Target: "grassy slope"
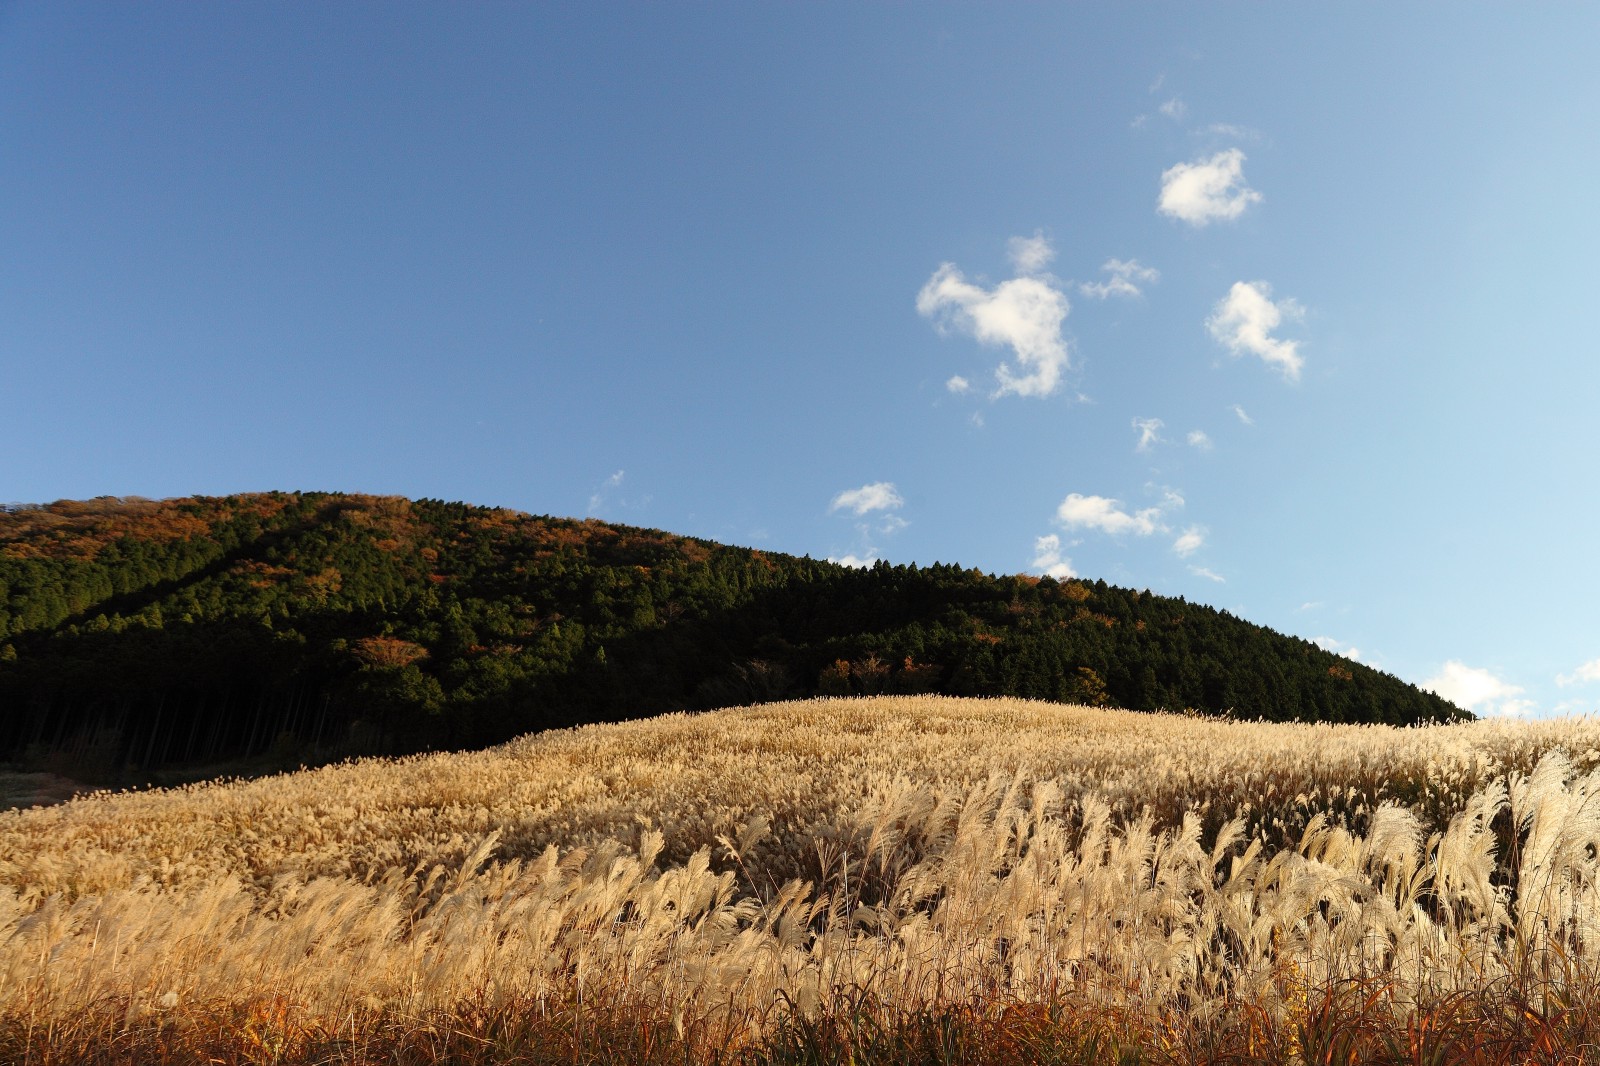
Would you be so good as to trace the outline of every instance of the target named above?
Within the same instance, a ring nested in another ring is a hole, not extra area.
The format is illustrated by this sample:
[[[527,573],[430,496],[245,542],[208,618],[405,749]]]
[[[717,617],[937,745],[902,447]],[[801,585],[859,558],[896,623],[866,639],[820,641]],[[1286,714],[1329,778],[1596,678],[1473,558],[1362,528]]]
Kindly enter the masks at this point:
[[[183,871],[267,881],[283,873],[368,876],[395,866],[458,860],[467,842],[498,831],[498,856],[530,858],[552,844],[565,847],[613,838],[636,842],[642,825],[664,832],[664,859],[678,861],[759,813],[802,852],[815,829],[882,793],[905,787],[960,790],[997,775],[1055,779],[1069,801],[1094,793],[1125,815],[1150,807],[1162,824],[1175,825],[1189,807],[1208,806],[1212,823],[1250,803],[1250,827],[1271,834],[1274,845],[1294,841],[1316,810],[1355,820],[1387,801],[1419,806],[1434,820],[1495,774],[1531,768],[1540,753],[1557,744],[1586,753],[1600,747],[1600,731],[1565,723],[1483,723],[1430,728],[1234,722],[1015,700],[913,696],[800,701],[538,733],[486,751],[368,760],[260,779],[140,793],[103,793],[60,810],[0,819],[0,842],[11,857],[0,868],[0,882],[50,891],[108,888],[126,881],[84,880],[101,863],[152,874],[145,855],[184,856]]]
[[[1578,776],[1600,757],[1600,724],[1484,723],[1422,729],[1233,723],[1016,701],[906,697],[790,703],[550,733],[476,753],[361,762],[275,778],[147,794],[97,796],[0,820],[0,1042],[50,1027],[54,1061],[115,1060],[118,1047],[267,1062],[262,1040],[292,1061],[406,1054],[414,1061],[503,1061],[542,1046],[553,1061],[815,1061],[846,1047],[861,1061],[906,1061],[958,1045],[970,1061],[1097,1061],[1112,1045],[1157,1061],[1282,1061],[1326,1038],[1377,1062],[1423,1027],[1449,1058],[1472,1042],[1488,1063],[1572,1051],[1594,1037],[1594,1016],[1600,780]]]

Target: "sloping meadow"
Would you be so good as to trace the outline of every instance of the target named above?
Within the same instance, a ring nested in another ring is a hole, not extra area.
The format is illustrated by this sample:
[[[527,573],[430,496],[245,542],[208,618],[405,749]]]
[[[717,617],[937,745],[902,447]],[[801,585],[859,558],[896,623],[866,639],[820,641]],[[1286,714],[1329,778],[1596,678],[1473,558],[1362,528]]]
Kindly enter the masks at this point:
[[[36,1062],[643,1062],[1158,1061],[1580,1061],[1599,1039],[1600,724],[1489,722],[1415,729],[1246,723],[1016,701],[905,697],[778,704],[541,734],[483,752],[365,761],[272,778],[138,794],[104,794],[0,817],[0,1060]]]

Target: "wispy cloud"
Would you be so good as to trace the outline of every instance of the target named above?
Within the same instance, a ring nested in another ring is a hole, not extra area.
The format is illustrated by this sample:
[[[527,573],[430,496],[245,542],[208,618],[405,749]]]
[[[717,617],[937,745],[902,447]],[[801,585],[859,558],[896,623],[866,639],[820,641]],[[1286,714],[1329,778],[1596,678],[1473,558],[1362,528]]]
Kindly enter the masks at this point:
[[[1160,418],[1142,418],[1134,417],[1132,421],[1132,426],[1139,434],[1139,439],[1134,449],[1139,452],[1147,452],[1156,444],[1163,440],[1159,433],[1165,424]]]
[[[1242,423],[1246,425],[1253,425],[1254,421],[1252,417],[1245,412],[1241,405],[1235,404],[1230,408],[1233,412]]]
[[[1217,153],[1209,158],[1179,164],[1163,172],[1158,208],[1161,213],[1197,227],[1203,227],[1215,221],[1226,221],[1238,218],[1251,205],[1264,199],[1261,194],[1244,183],[1242,167],[1246,157],[1241,150],[1234,148]]]
[[[1577,684],[1600,682],[1600,657],[1581,664],[1572,674],[1557,675],[1556,680],[1557,686],[1566,687]]]
[[[1159,271],[1144,266],[1136,260],[1121,260],[1113,258],[1106,261],[1100,269],[1109,276],[1104,282],[1080,283],[1079,290],[1087,297],[1103,300],[1112,296],[1135,297],[1143,294],[1139,284],[1153,283],[1160,279]]]
[[[1186,104],[1179,96],[1174,96],[1161,104],[1158,109],[1162,115],[1175,121],[1180,121],[1186,116],[1188,109]]]
[[[895,510],[903,506],[904,500],[898,493],[894,484],[890,482],[877,482],[841,492],[833,499],[829,507],[830,513],[845,510],[859,516],[875,511]]]
[[[1532,701],[1517,698],[1524,692],[1523,688],[1508,682],[1487,669],[1471,667],[1457,660],[1448,660],[1438,673],[1421,683],[1421,687],[1431,690],[1440,696],[1476,714],[1491,716],[1523,716],[1534,708]]]
[[[1252,354],[1280,370],[1287,379],[1297,380],[1304,361],[1298,350],[1299,341],[1275,338],[1272,334],[1285,320],[1303,318],[1303,308],[1291,298],[1275,302],[1271,300],[1271,286],[1264,282],[1235,282],[1226,296],[1216,304],[1205,325],[1212,337],[1235,355]]]
[[[1362,656],[1359,648],[1345,643],[1334,638],[1325,636],[1316,636],[1311,638],[1312,643],[1325,650],[1359,662]]]
[[[1192,566],[1188,568],[1190,572],[1195,575],[1217,583],[1225,583],[1227,579],[1209,568],[1197,566]]]
[[[1051,577],[1061,580],[1078,576],[1071,566],[1070,560],[1062,556],[1062,545],[1059,535],[1050,534],[1036,538],[1032,567]]]
[[[599,517],[602,510],[608,510],[614,507],[621,508],[642,507],[650,502],[651,496],[647,495],[633,500],[616,498],[616,490],[622,488],[626,475],[624,470],[619,469],[604,480],[594,491],[589,498],[587,512],[590,516]]]
[[[1180,556],[1186,558],[1205,545],[1205,528],[1196,525],[1188,527],[1176,540],[1173,545],[1173,550]]]
[[[1197,429],[1189,432],[1186,438],[1187,442],[1190,446],[1203,451],[1213,448],[1213,442],[1207,433],[1202,430]]]
[[[966,378],[959,375],[955,375],[948,379],[945,384],[948,391],[957,394],[963,394],[970,391],[970,383]]]
[[[1197,131],[1202,136],[1224,137],[1238,141],[1259,142],[1262,138],[1262,134],[1253,128],[1227,123],[1212,123]]]
[[[830,560],[854,567],[871,566],[878,558],[878,549],[874,542],[878,536],[892,536],[907,527],[910,523],[895,513],[905,502],[892,482],[880,481],[840,492],[830,502],[829,513],[847,513],[855,518],[856,541],[849,553],[837,556],[830,555]]]
[[[1048,396],[1056,391],[1069,362],[1068,347],[1061,328],[1070,311],[1070,303],[1053,278],[1040,272],[1053,254],[1047,239],[1038,234],[1031,238],[1013,238],[1012,259],[1020,274],[988,290],[969,281],[953,263],[943,263],[919,292],[916,302],[918,312],[941,327],[968,333],[982,344],[1009,347],[1016,357],[1017,369],[1004,362],[995,371],[1000,385],[994,395]]]
[[[848,553],[842,556],[829,556],[827,561],[856,569],[864,569],[873,565],[877,560],[875,556],[859,557],[853,554]]]
[[[1065,529],[1091,529],[1115,535],[1130,533],[1139,536],[1147,536],[1166,528],[1162,523],[1162,508],[1148,508],[1130,513],[1124,509],[1121,501],[1096,495],[1084,495],[1073,493],[1067,496],[1057,509],[1057,519]]]
[[[1023,276],[1040,275],[1055,257],[1055,251],[1050,241],[1043,235],[1042,231],[1036,231],[1032,237],[1010,237],[1007,245],[1008,255],[1017,273]]]

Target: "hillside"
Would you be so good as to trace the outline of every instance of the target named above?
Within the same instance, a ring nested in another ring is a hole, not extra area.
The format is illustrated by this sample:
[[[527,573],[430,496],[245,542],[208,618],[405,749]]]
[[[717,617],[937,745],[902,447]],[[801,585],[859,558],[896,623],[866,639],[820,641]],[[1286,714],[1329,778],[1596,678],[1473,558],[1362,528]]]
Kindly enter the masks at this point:
[[[1597,1035],[1596,821],[1600,723],[1483,721],[1422,729],[1216,720],[1014,700],[901,696],[801,701],[547,732],[487,750],[354,761],[299,773],[149,792],[104,793],[48,808],[0,814],[0,1061],[52,1063],[207,1062],[763,1066],[809,1063],[1022,1063],[1581,1062]]]
[[[7,508],[0,516],[0,734],[0,757],[101,778],[223,759],[318,761],[349,754],[479,746],[543,728],[809,695],[928,693],[1011,696],[1251,718],[1403,723],[1465,717],[1458,708],[1380,672],[1202,605],[1093,582],[990,575],[952,565],[847,567],[635,528],[436,501],[320,493],[273,493],[157,501],[112,498]]]

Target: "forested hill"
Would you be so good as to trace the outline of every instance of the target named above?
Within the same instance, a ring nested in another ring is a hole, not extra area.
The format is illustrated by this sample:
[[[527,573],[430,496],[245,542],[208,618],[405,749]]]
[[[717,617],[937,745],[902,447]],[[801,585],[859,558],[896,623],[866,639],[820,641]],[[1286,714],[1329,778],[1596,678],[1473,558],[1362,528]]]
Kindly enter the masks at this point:
[[[114,498],[8,507],[0,514],[0,757],[103,774],[238,757],[310,760],[354,753],[481,745],[542,728],[813,694],[926,692],[1023,696],[1143,709],[1187,709],[1249,718],[1405,722],[1465,717],[1455,706],[1387,675],[1205,606],[1087,581],[991,575],[950,565],[851,568],[641,529],[427,500],[316,493],[271,493],[159,501]]]

